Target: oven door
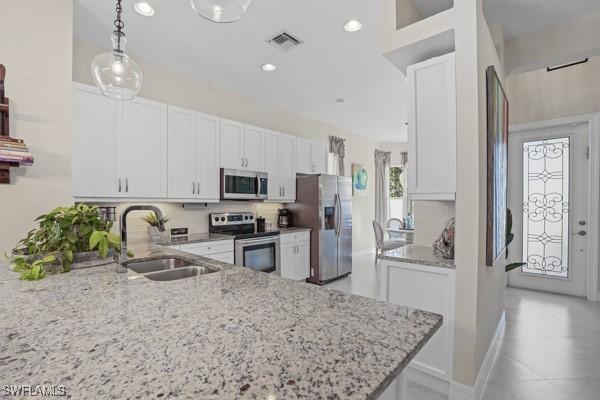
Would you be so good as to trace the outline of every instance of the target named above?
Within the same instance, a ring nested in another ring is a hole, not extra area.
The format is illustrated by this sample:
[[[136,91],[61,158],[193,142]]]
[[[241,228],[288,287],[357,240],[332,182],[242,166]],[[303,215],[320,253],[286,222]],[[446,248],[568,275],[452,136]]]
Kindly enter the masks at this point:
[[[245,239],[235,241],[235,264],[241,266],[253,269],[254,270],[264,272],[280,272],[280,242],[279,237],[269,237],[267,238]]]

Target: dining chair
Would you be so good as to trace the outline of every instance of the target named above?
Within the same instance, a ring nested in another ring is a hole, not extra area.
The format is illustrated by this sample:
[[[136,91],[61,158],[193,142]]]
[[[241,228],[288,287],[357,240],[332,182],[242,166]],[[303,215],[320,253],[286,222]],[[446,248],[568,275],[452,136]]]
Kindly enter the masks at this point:
[[[381,224],[373,219],[373,226],[376,243],[375,266],[377,265],[378,258],[382,255],[384,251],[395,249],[404,246],[404,243],[398,241],[392,240],[385,240],[384,235],[384,230]]]
[[[386,223],[387,232],[390,239],[398,241],[398,240],[402,240],[404,239],[404,235],[402,233],[398,232],[393,232],[393,230],[399,230],[404,229],[404,226],[403,221],[397,218],[390,218]]]

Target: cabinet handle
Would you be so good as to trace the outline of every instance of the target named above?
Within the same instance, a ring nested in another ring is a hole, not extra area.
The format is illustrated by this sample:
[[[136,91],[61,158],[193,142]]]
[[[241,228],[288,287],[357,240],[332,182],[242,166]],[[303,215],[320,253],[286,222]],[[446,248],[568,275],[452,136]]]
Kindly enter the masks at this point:
[[[242,157],[241,160],[241,167],[244,167],[244,157]]]
[[[118,192],[120,193],[122,190],[121,178],[118,178]]]
[[[245,166],[248,167],[248,160],[249,159],[245,158]]]
[[[195,193],[195,184],[196,183],[192,182],[192,186],[193,190],[192,191],[194,195]]]
[[[198,182],[196,183],[197,187],[196,193],[199,194],[200,194],[200,183]]]
[[[125,190],[128,194],[128,178],[125,178]]]
[[[285,197],[285,187],[281,188],[283,189],[283,197]]]

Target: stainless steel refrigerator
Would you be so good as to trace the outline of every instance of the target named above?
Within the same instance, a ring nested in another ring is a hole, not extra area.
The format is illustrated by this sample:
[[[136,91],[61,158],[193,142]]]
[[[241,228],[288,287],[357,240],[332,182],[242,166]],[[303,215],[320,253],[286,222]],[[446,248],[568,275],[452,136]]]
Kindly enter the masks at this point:
[[[296,203],[288,205],[293,214],[294,225],[311,228],[311,276],[307,281],[318,284],[323,284],[330,281],[350,274],[352,270],[352,185],[351,178],[331,175],[312,175],[297,177],[297,198]]]

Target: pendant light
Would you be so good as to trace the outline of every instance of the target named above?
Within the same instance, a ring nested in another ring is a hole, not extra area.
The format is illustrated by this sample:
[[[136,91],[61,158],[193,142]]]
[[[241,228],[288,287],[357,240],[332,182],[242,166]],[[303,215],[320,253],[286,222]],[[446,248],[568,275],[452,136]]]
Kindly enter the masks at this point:
[[[138,64],[125,54],[126,37],[123,31],[124,24],[120,17],[123,10],[121,4],[122,0],[117,0],[116,7],[116,19],[114,22],[115,29],[111,37],[113,51],[97,55],[93,60],[91,66],[93,78],[96,84],[105,96],[119,100],[132,100],[140,91],[142,82],[143,74]]]
[[[245,13],[252,2],[252,0],[191,0],[191,5],[195,12],[203,17],[212,21],[222,23],[238,21]]]

